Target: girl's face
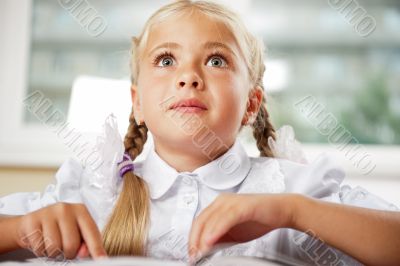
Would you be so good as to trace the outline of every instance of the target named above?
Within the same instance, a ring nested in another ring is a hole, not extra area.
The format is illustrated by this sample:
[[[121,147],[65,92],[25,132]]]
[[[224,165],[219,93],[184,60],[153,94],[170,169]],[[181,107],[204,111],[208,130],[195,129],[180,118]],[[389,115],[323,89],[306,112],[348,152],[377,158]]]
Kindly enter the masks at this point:
[[[184,15],[168,19],[159,24],[153,25],[149,33],[147,45],[141,53],[141,61],[139,65],[139,75],[137,79],[137,86],[132,86],[132,95],[136,120],[144,120],[148,128],[153,135],[156,148],[160,145],[191,151],[200,150],[197,142],[193,139],[194,133],[189,126],[190,121],[195,124],[196,128],[200,126],[207,130],[210,138],[218,138],[227,148],[232,145],[238,133],[244,118],[246,111],[258,111],[260,101],[263,93],[258,91],[257,96],[249,96],[255,98],[257,107],[248,95],[251,87],[245,62],[233,36],[226,26],[198,12],[194,12],[190,15]]]

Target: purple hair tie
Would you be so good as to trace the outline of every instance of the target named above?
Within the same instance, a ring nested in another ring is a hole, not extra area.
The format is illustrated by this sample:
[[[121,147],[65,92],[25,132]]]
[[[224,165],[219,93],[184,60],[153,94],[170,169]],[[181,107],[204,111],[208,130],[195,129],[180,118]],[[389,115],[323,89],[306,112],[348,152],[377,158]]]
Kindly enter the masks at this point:
[[[128,152],[125,152],[123,156],[123,157],[122,161],[118,163],[118,169],[120,177],[123,177],[128,171],[132,171],[134,170],[134,166],[133,161],[132,161]]]

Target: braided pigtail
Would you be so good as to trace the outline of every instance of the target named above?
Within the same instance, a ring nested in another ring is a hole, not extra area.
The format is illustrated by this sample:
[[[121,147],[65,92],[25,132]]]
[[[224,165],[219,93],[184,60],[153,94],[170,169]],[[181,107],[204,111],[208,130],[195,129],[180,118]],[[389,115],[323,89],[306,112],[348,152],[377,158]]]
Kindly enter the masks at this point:
[[[131,170],[123,175],[123,188],[120,194],[113,211],[105,228],[103,234],[103,242],[108,256],[135,255],[145,255],[145,245],[146,241],[149,212],[149,193],[146,183],[139,177],[135,175]],[[142,151],[147,138],[147,134],[148,128],[144,125],[138,125],[135,120],[133,110],[128,121],[130,122],[124,141],[125,151],[128,152],[133,161]]]
[[[261,105],[255,121],[252,126],[253,128],[253,135],[256,141],[257,148],[260,152],[260,156],[267,157],[275,157],[271,149],[268,144],[268,140],[271,136],[275,141],[275,130],[270,120],[269,114],[266,108],[266,102],[264,96]]]

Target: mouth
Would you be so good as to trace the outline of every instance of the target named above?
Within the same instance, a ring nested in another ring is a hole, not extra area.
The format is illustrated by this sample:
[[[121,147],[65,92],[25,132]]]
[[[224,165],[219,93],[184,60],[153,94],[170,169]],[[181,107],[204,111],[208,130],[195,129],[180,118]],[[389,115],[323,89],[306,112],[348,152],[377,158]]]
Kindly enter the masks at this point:
[[[203,103],[199,100],[195,98],[188,98],[190,99],[186,99],[180,100],[172,104],[169,108],[169,110],[173,110],[184,113],[200,113],[205,111],[208,110],[205,104]]]

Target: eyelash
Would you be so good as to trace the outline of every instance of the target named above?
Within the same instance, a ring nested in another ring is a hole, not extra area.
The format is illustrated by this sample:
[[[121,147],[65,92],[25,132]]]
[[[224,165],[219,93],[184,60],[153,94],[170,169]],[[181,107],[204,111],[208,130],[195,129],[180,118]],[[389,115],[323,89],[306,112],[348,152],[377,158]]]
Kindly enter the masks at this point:
[[[173,54],[167,51],[165,51],[155,57],[153,61],[153,63],[155,66],[159,64],[157,63],[161,62],[159,61],[165,57],[169,57],[174,58],[174,56],[172,55]]]
[[[172,53],[168,51],[165,51],[155,57],[153,61],[153,65],[157,66],[161,59],[162,59],[165,57],[170,57],[174,59],[176,59],[175,58]],[[219,57],[225,61],[227,66],[231,65],[230,64],[227,58],[221,53],[217,51],[211,53],[207,56],[206,63],[212,58],[215,57]]]

